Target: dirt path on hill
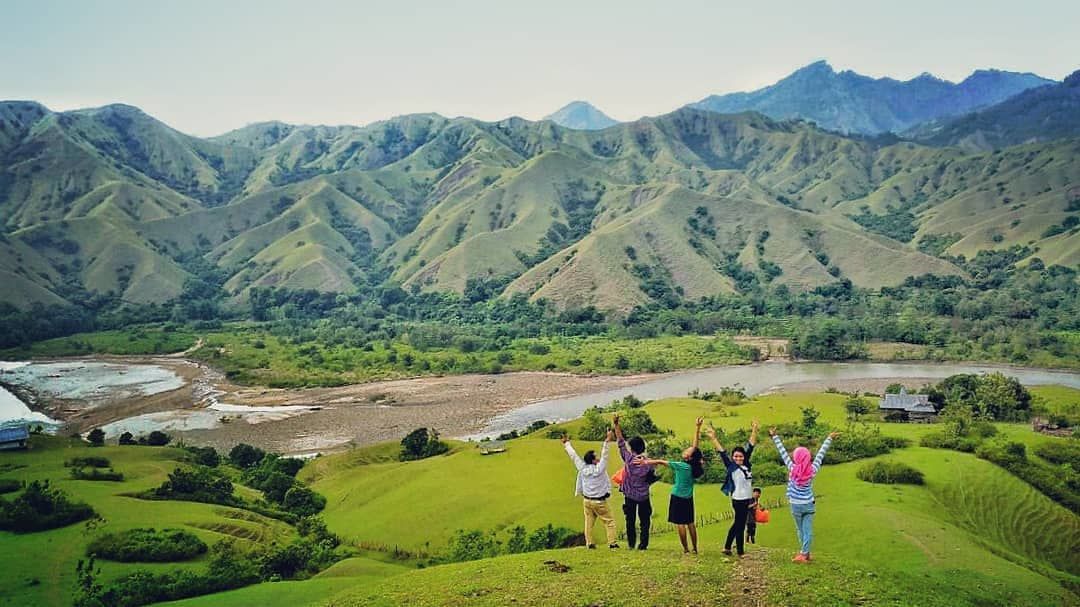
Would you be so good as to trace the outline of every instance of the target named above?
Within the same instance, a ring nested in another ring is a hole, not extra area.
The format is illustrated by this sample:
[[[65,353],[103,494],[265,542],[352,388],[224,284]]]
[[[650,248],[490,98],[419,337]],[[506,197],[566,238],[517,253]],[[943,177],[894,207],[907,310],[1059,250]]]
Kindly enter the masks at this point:
[[[728,586],[729,594],[732,598],[731,606],[736,607],[764,607],[768,605],[766,571],[768,556],[768,550],[761,548],[755,548],[746,553],[744,557],[736,559]]]

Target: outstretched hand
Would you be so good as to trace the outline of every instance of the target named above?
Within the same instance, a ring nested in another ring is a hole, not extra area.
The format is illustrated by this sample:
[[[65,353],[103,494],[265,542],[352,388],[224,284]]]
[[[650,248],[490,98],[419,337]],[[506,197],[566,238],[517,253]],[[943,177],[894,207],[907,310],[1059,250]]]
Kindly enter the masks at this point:
[[[614,434],[612,430],[608,430],[606,436],[605,441],[608,442],[612,441]]]
[[[840,436],[841,433],[837,431],[833,431],[835,432],[832,432],[827,436],[831,439],[835,439]]]
[[[704,417],[698,417],[696,420],[696,427],[700,428],[703,425],[704,421]]]
[[[560,436],[560,440],[562,444],[565,444],[569,442],[569,436],[565,434],[564,434]]]
[[[775,427],[770,427],[768,431],[769,435],[772,436],[776,436],[777,432]]]
[[[618,426],[620,422],[620,414],[616,412],[613,416],[613,425]]]
[[[756,431],[760,429],[760,425],[757,419],[753,420],[751,426],[752,426],[752,430]]]
[[[716,440],[717,436],[716,430],[712,425],[705,427],[705,432],[706,436],[713,440]]]

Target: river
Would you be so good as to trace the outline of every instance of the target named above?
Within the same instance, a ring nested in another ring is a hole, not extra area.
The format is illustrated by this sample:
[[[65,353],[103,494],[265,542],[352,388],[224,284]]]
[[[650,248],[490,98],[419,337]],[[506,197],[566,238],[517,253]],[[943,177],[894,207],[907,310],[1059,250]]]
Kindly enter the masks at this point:
[[[523,428],[538,420],[558,422],[576,418],[593,405],[604,405],[631,394],[643,400],[685,396],[692,390],[715,391],[723,387],[738,387],[750,396],[785,385],[814,381],[822,382],[880,378],[931,378],[942,379],[955,374],[977,374],[998,371],[1017,378],[1024,385],[1040,385],[1055,384],[1080,389],[1080,374],[1064,371],[975,364],[849,363],[797,362],[772,361],[748,365],[718,367],[667,374],[655,379],[629,387],[577,396],[536,402],[494,417],[480,433],[462,438],[480,439]]]

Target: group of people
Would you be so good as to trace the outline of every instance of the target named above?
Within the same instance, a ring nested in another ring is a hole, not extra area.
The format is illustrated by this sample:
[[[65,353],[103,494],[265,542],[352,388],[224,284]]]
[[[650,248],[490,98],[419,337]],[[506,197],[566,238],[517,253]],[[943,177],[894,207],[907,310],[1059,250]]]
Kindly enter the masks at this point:
[[[631,549],[646,550],[649,544],[652,509],[649,487],[659,479],[655,466],[667,466],[673,477],[667,520],[676,526],[684,553],[698,553],[698,539],[694,506],[695,482],[705,474],[704,457],[699,445],[704,418],[697,418],[691,446],[685,449],[678,460],[649,459],[646,452],[646,444],[642,436],[625,440],[617,413],[602,445],[599,459],[592,449],[579,456],[567,437],[561,441],[578,471],[574,493],[583,497],[586,546],[594,550],[593,531],[598,518],[604,526],[609,548],[618,549],[616,524],[609,507],[611,481],[607,471],[609,445],[614,437],[624,466],[614,478],[624,497],[623,507],[626,523],[626,539]],[[759,425],[755,419],[747,444],[733,448],[729,454],[717,437],[716,429],[711,424],[704,430],[720,457],[727,471],[721,492],[730,497],[734,516],[725,541],[724,554],[731,555],[733,544],[739,557],[745,554],[745,542],[755,543],[756,515],[760,508],[761,489],[753,486],[751,458],[758,439]],[[775,429],[771,428],[769,433],[788,471],[786,495],[795,523],[800,549],[792,561],[808,563],[811,559],[812,525],[815,512],[813,481],[833,440],[839,433],[833,432],[824,441],[813,459],[808,448],[799,446],[789,455]]]

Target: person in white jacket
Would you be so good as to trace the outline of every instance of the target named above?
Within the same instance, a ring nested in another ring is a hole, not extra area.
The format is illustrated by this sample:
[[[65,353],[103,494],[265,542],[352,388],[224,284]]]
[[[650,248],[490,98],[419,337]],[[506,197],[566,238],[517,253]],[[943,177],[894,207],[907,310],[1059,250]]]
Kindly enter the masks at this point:
[[[585,535],[587,548],[595,549],[592,534],[594,525],[597,518],[604,524],[609,548],[614,549],[618,548],[616,532],[616,523],[610,512],[608,501],[610,494],[610,481],[607,471],[607,463],[609,446],[614,434],[609,430],[604,441],[598,462],[594,450],[588,451],[580,458],[565,435],[562,439],[563,446],[578,470],[575,488],[575,495],[582,495],[585,521]]]

